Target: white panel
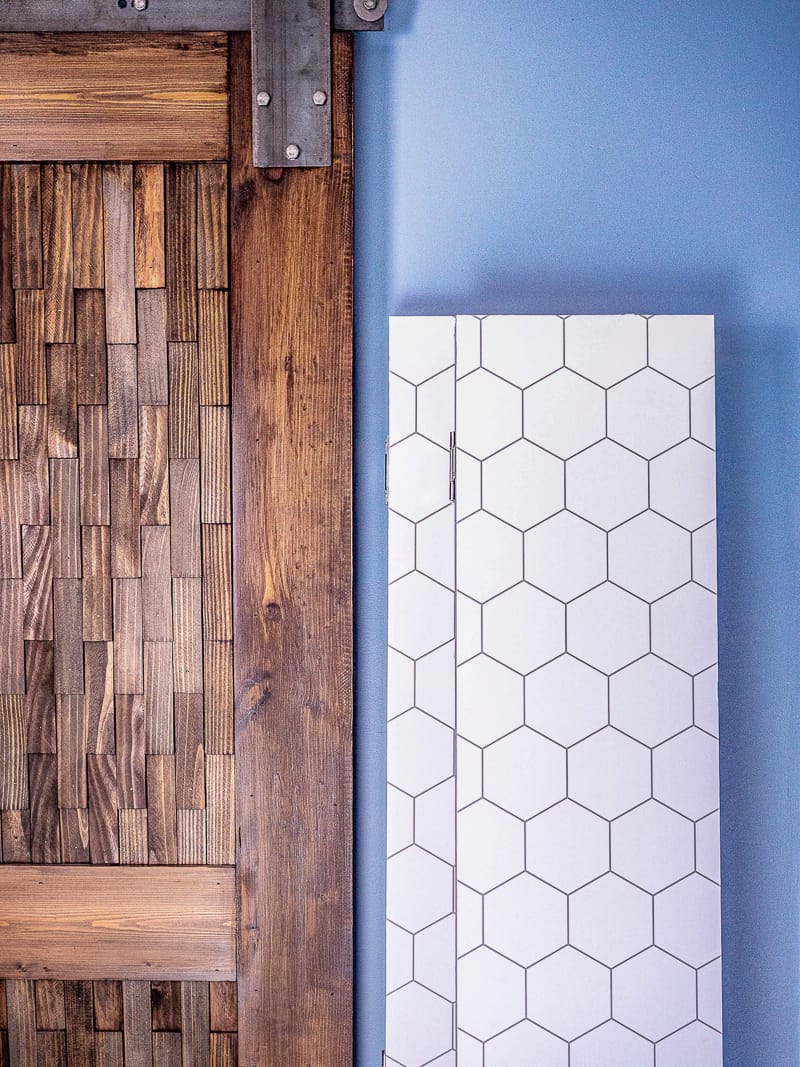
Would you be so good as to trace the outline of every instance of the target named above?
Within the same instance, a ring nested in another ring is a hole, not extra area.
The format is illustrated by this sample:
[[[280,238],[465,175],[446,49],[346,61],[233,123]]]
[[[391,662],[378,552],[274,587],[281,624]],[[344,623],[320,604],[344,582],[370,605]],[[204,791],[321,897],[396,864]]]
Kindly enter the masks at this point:
[[[556,316],[465,318],[394,320],[392,328],[392,392],[389,754],[390,812],[389,918],[393,926],[387,1054],[402,1067],[458,1060],[459,1067],[509,1067],[526,1062],[589,1067],[719,1067],[721,1054],[713,319],[700,316]],[[448,503],[450,431],[457,432],[457,504]],[[454,949],[452,889],[457,888],[458,949]],[[442,1046],[445,1015],[458,1029]]]

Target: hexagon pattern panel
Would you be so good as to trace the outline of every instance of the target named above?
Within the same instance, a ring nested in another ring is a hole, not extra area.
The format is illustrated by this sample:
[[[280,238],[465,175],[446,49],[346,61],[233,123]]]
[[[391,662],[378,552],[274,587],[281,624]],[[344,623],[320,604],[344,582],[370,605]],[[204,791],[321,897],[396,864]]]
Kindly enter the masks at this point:
[[[721,1051],[713,319],[700,316],[465,317],[393,320],[391,349],[389,798],[387,1055],[390,1067],[671,1067],[720,1067]],[[452,433],[455,437],[455,503],[450,502]]]

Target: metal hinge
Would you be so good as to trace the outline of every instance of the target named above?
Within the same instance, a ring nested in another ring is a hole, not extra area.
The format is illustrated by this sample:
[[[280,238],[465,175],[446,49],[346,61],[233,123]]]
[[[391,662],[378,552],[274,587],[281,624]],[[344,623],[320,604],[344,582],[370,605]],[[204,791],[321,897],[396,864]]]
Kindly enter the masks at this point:
[[[384,449],[384,481],[385,503],[388,507],[389,503],[389,463],[390,449],[389,440],[388,436],[385,440]]]
[[[456,482],[457,464],[456,435],[454,431],[450,433],[450,454],[449,477],[449,500],[454,503],[456,499]]]

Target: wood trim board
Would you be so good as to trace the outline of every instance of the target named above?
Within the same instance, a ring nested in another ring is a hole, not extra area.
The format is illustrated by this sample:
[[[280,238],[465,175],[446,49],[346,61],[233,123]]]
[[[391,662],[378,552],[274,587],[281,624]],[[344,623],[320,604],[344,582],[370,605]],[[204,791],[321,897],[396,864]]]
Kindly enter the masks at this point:
[[[162,867],[38,865],[0,865],[0,978],[88,980],[110,978],[128,980],[144,979],[230,981],[236,978],[235,869],[228,867]]]

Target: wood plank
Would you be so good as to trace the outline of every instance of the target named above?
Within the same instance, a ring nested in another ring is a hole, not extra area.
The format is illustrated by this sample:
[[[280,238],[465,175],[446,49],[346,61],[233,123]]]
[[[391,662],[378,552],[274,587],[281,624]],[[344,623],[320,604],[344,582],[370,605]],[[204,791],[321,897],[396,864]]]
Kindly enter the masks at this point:
[[[87,809],[69,809],[61,807],[60,813],[62,848],[62,862],[78,864],[90,862],[89,835],[89,818]]]
[[[23,636],[26,640],[41,641],[51,641],[53,637],[52,590],[52,561],[51,528],[47,526],[22,526],[22,565],[24,584],[24,607]]]
[[[65,986],[65,1007],[67,1056],[70,1064],[92,1064],[94,1059],[93,991],[91,982],[81,981],[66,981]]]
[[[116,694],[141,694],[143,689],[142,611],[141,581],[137,579],[113,579],[114,664],[114,686]]]
[[[166,314],[166,290],[140,290],[137,294],[137,307],[139,340],[138,347],[138,387],[140,404],[167,405],[169,401],[168,384]]]
[[[82,626],[82,582],[78,579],[56,579],[53,583],[54,642],[54,689],[57,694],[82,694],[84,689]]]
[[[175,693],[201,694],[203,682],[202,635],[201,580],[193,578],[174,578],[173,583],[173,668]]]
[[[22,406],[18,409],[19,423],[20,455],[17,484],[19,516],[20,523],[34,525],[44,525],[50,522],[49,460],[47,454],[47,408],[43,405]]]
[[[146,729],[146,751],[152,754],[168,754],[174,752],[173,701],[173,673],[172,642],[154,642],[144,641],[144,682]]]
[[[212,982],[210,986],[210,1022],[212,1032],[235,1032],[237,1028],[237,987],[235,983]]]
[[[162,526],[143,526],[142,531],[142,585],[143,607],[143,641],[172,641],[172,630],[171,578],[170,563],[170,539],[169,528]]]
[[[153,1051],[155,1067],[182,1067],[182,1057],[181,1034],[177,1032],[155,1032],[153,1036]]]
[[[238,1061],[238,1042],[236,1033],[212,1033],[210,1049],[210,1067],[237,1067]]]
[[[133,169],[130,164],[116,163],[103,167],[104,253],[106,316],[106,333],[108,344],[136,344],[136,336],[133,185]]]
[[[330,169],[284,171],[281,177],[254,170],[251,160],[251,96],[248,37],[232,35],[232,202],[237,208],[232,230],[231,265],[234,571],[237,576],[234,665],[237,700],[237,860],[240,873],[239,1012],[239,1062],[245,1067],[266,1063],[313,1063],[320,1067],[335,1067],[352,1061],[352,698],[351,457],[352,305],[352,44],[345,34],[334,37],[334,163]],[[269,255],[264,255],[264,235],[269,233]]]
[[[135,809],[121,809],[119,813],[120,863],[127,865],[144,865],[148,863],[148,811],[144,807]],[[148,1002],[149,1000],[149,983],[148,985]]]
[[[111,459],[109,463],[111,527],[111,577],[116,578],[136,578],[141,576],[140,495],[139,461],[135,459]]]
[[[95,1033],[95,1067],[123,1067],[124,1060],[123,1043],[123,1034],[119,1032],[111,1032],[107,1031]]]
[[[12,269],[13,285],[15,289],[41,289],[43,281],[41,215],[41,182],[39,165],[24,163],[10,167],[12,220]]]
[[[203,866],[206,862],[206,812],[202,809],[178,809],[177,817],[178,863],[190,865],[198,864]]]
[[[65,1026],[65,1007],[63,982],[42,980],[36,982],[35,991],[36,1013],[37,1030],[63,1030]]]
[[[24,642],[22,637],[24,616],[24,588],[22,579],[0,579],[0,694],[25,694]],[[195,624],[200,627],[199,617]],[[196,606],[199,608],[199,597]]]
[[[181,986],[182,1038],[183,1067],[208,1067],[210,1052],[210,1019],[208,982],[183,982]]]
[[[206,762],[207,849],[208,863],[218,865],[231,865],[235,863],[235,826],[234,803],[235,787],[234,768],[234,757],[227,755],[207,755]]]
[[[220,291],[200,291],[198,295],[198,348],[199,370],[199,400],[202,405],[229,405],[229,348],[228,293]]]
[[[103,405],[107,403],[107,359],[105,317],[105,296],[101,290],[80,290],[75,292],[77,367],[77,404],[82,405]]]
[[[206,807],[205,790],[205,769],[202,694],[175,693],[174,701],[176,766],[176,800],[178,809],[202,809]]]
[[[74,343],[74,323],[71,168],[67,164],[55,163],[42,166],[41,186],[43,258],[43,282],[45,294],[45,342]]]
[[[202,487],[201,493],[202,507],[201,519],[205,523],[231,523],[230,493],[231,470],[230,465],[230,412],[228,407],[218,406],[201,406],[200,411],[200,428]]]
[[[115,701],[117,776],[119,803],[120,809],[147,808],[146,788],[144,702],[142,694],[117,694]]]
[[[180,458],[199,457],[200,453],[198,418],[198,346],[194,343],[170,343],[168,347],[169,357],[169,416],[170,420],[169,449],[170,457]]]
[[[135,245],[135,275],[136,287],[140,289],[165,288],[164,189],[164,168],[162,164],[137,164],[134,169],[134,223]]]
[[[53,754],[33,754],[29,759],[30,794],[31,802],[31,854],[33,863],[59,864],[61,860],[60,827],[58,804],[58,757]],[[50,977],[45,974],[40,977]]]
[[[88,738],[88,751],[99,753],[113,753],[115,749],[114,675],[113,643],[109,641],[105,642],[90,642],[86,641],[84,647],[85,691],[87,702]]]
[[[82,636],[84,642],[107,642],[113,640],[111,560],[111,534],[108,526],[83,526],[82,531],[82,567],[83,623]]]
[[[56,694],[56,712],[58,747],[58,800],[60,808],[86,808],[88,803],[86,760],[88,745],[88,728],[85,696],[76,694]],[[64,852],[64,827],[62,822],[61,832],[62,842],[62,855]]]
[[[227,41],[225,34],[180,34],[74,33],[68,34],[0,34],[0,158],[13,159],[99,160],[226,159],[228,154]]]
[[[76,289],[102,289],[104,284],[102,167],[98,163],[83,162],[72,164],[72,221],[73,277]]]
[[[25,663],[27,686],[28,751],[32,753],[56,753],[56,748],[53,641],[25,641]]]
[[[0,344],[0,459],[18,459],[18,438],[16,376],[16,350],[14,344]]]
[[[76,402],[76,350],[74,345],[62,344],[49,344],[47,348],[48,422],[48,453],[51,457],[62,458],[76,457],[78,453],[78,428]]]
[[[152,1063],[152,1054],[150,985],[149,981],[123,981],[124,1038],[124,1060],[126,1067],[149,1067]]]
[[[226,525],[203,525],[202,530],[203,554],[203,632],[206,639],[213,642],[232,640],[232,586],[231,563],[232,556],[231,527]]]
[[[149,862],[153,864],[168,865],[177,863],[177,836],[175,774],[175,758],[171,755],[147,755],[148,836],[149,840]]]
[[[197,289],[225,289],[228,285],[228,176],[226,164],[199,164],[197,170]]]
[[[200,489],[200,471],[199,459],[170,459],[170,507],[171,519],[170,534],[172,575],[177,578],[200,577],[202,573],[201,552]]]
[[[108,426],[109,456],[115,458],[136,458],[139,454],[138,429],[137,350],[134,344],[108,344]]]
[[[80,578],[81,573],[79,459],[50,459],[50,506],[52,533],[53,576],[57,579]]]
[[[24,695],[0,695],[0,811],[28,809],[27,728],[25,699]]]
[[[44,294],[42,290],[23,290],[17,289],[16,294],[17,343],[15,347],[16,361],[16,380],[17,396],[19,404],[47,404],[45,344],[44,338],[45,316]]]
[[[119,862],[118,800],[116,756],[108,754],[90,753],[87,757],[89,812],[89,833],[91,861],[95,864],[114,864]],[[116,1025],[99,1027],[105,1029],[117,1029]],[[95,988],[95,1005],[97,1006],[98,992]]]
[[[12,197],[10,168],[6,165],[0,165],[0,344],[13,343],[16,339],[16,320],[14,304],[13,273]]]
[[[235,871],[231,868],[197,867],[17,866],[0,868],[0,915],[4,924],[4,935],[0,942],[0,977],[15,977],[23,966],[29,978],[96,980],[111,972],[120,979],[235,980]],[[75,953],[75,944],[82,945],[81,953]]]
[[[67,1055],[65,1037],[65,1033],[63,1029],[51,1031],[37,1031],[37,1061],[38,1067],[67,1067]]]
[[[154,1038],[157,1031],[181,1031],[181,984],[177,982],[152,982],[151,987],[151,998]],[[178,1040],[178,1063],[180,1067],[180,1041],[179,1034],[175,1033]]]
[[[19,505],[20,490],[19,481],[19,464],[12,460],[0,460],[0,578],[23,578]]]
[[[85,526],[109,525],[110,518],[107,408],[100,405],[78,407],[80,478],[80,521]]]
[[[197,259],[196,164],[170,163],[166,170],[167,302],[167,336],[169,342],[189,342],[197,340]]]
[[[93,982],[94,1002],[95,1026],[96,1031],[121,1031],[123,1026],[122,987],[121,982],[112,980],[101,980]]]
[[[139,409],[140,436],[140,498],[141,522],[143,526],[168,525],[170,520],[169,501],[169,408],[164,405],[141,405]]]
[[[2,837],[2,854],[4,863],[31,863],[30,826],[30,812],[26,809],[0,812],[0,833]]]
[[[206,752],[214,754],[233,754],[234,748],[233,656],[231,642],[204,642],[204,711]]]
[[[35,1024],[35,989],[33,981],[27,979],[9,980],[6,986],[9,1050],[11,1067],[36,1067],[37,1050]],[[12,868],[16,872],[21,868]]]

